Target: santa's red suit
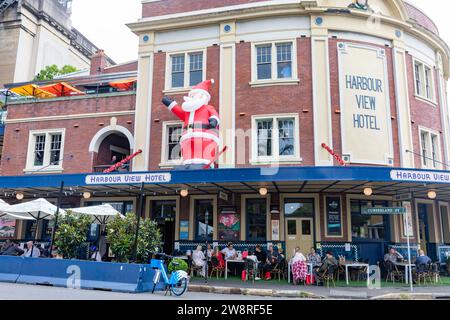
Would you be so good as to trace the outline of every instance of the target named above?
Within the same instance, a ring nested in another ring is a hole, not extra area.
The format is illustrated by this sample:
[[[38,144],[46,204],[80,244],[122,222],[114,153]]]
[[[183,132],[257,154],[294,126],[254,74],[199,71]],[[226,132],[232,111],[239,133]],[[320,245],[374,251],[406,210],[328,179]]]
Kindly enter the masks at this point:
[[[183,165],[205,165],[209,164],[215,160],[219,143],[219,116],[216,110],[211,105],[207,104],[211,98],[209,92],[211,86],[215,80],[207,80],[194,87],[189,93],[189,97],[185,97],[186,102],[181,106],[176,102],[164,97],[163,102],[168,108],[168,109],[184,122],[182,135],[180,140]],[[195,107],[188,107],[189,101],[194,101],[198,98],[206,103]]]

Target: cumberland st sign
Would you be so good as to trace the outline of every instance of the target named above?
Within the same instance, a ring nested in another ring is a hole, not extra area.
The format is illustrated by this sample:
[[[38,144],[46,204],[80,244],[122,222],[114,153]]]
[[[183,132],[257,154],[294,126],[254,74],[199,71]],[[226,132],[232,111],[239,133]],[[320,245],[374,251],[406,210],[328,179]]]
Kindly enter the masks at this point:
[[[145,184],[167,183],[171,181],[171,173],[145,173],[143,174],[120,174],[114,175],[110,174],[100,175],[87,175],[85,181],[87,185],[92,185],[115,184],[134,184],[147,183]]]
[[[419,182],[432,183],[450,183],[450,172],[428,172],[424,171],[402,170],[392,170],[390,175],[392,180],[399,181]]]

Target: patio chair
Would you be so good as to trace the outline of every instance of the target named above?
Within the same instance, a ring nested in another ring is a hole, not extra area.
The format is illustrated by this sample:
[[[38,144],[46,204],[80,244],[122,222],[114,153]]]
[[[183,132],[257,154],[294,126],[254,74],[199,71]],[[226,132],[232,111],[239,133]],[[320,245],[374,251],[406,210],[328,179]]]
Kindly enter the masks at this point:
[[[210,276],[211,278],[214,274],[215,273],[218,280],[220,273],[220,277],[222,277],[225,269],[222,265],[221,267],[218,259],[216,256],[212,256],[211,259],[211,263],[212,267],[211,269]]]
[[[427,280],[431,283],[432,283],[431,277],[431,273],[430,272],[432,271],[431,264],[418,264],[416,270],[416,280],[419,286],[420,286],[423,281],[424,286],[426,284]]]
[[[281,281],[281,278],[282,276],[284,281],[285,277],[285,260],[278,262],[270,272],[270,273],[273,277],[278,276],[278,280]]]
[[[342,279],[345,280],[345,276],[346,272],[345,270],[345,266],[340,263],[339,264],[339,265],[336,272],[337,272],[337,281],[340,281],[340,277],[342,274]]]
[[[432,264],[430,274],[432,280],[434,284],[442,284],[442,280],[440,276],[440,262],[436,262]]]
[[[253,284],[256,278],[258,274],[257,268],[257,264],[254,260],[250,259],[245,259],[245,263],[246,279],[247,280],[251,279],[252,281]]]
[[[357,281],[366,280],[367,276],[367,267],[363,267],[365,268],[358,268],[356,275],[357,277]],[[364,263],[369,264],[369,260],[367,259],[365,259],[361,262]]]

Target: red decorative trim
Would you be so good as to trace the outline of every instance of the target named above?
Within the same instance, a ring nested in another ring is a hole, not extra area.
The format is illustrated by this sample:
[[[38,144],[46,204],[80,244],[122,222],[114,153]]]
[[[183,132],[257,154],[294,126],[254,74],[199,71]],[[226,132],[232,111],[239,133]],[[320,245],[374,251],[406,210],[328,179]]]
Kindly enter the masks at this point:
[[[125,164],[135,157],[143,152],[140,148],[138,151],[131,155],[125,158],[121,161],[115,164],[109,168],[103,171],[103,173],[110,173],[121,167],[124,163]]]
[[[321,144],[322,148],[323,148],[333,156],[342,166],[346,166],[346,162],[338,155],[327,145],[324,143]]]

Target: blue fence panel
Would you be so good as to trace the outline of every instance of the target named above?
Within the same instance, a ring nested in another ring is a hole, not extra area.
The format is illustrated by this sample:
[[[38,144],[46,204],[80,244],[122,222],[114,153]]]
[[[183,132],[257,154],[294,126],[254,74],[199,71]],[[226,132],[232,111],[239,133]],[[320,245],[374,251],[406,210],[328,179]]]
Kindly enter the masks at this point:
[[[149,291],[153,284],[147,283],[152,281],[154,271],[141,264],[127,264],[72,260],[49,259],[35,258],[24,258],[23,268],[21,273],[17,280],[17,283],[35,284],[40,284],[83,289],[95,289],[125,292],[140,292]]]
[[[0,282],[10,282],[15,283],[17,280],[19,276],[22,269],[22,265],[24,260],[25,259],[21,257],[7,256],[0,256]]]
[[[286,245],[285,247],[285,242],[281,241],[257,242],[253,241],[237,241],[233,242],[233,246],[236,251],[255,250],[256,245],[260,245],[265,250],[267,250],[268,243],[270,243],[274,246],[279,246],[285,251]],[[191,241],[185,240],[187,241],[177,241],[179,245],[179,249],[184,255],[188,249],[192,251],[196,249],[198,245],[202,246],[203,250],[205,250],[206,246],[204,241]],[[224,249],[228,242],[226,241],[211,241],[208,243],[212,245],[217,244],[220,249]]]

